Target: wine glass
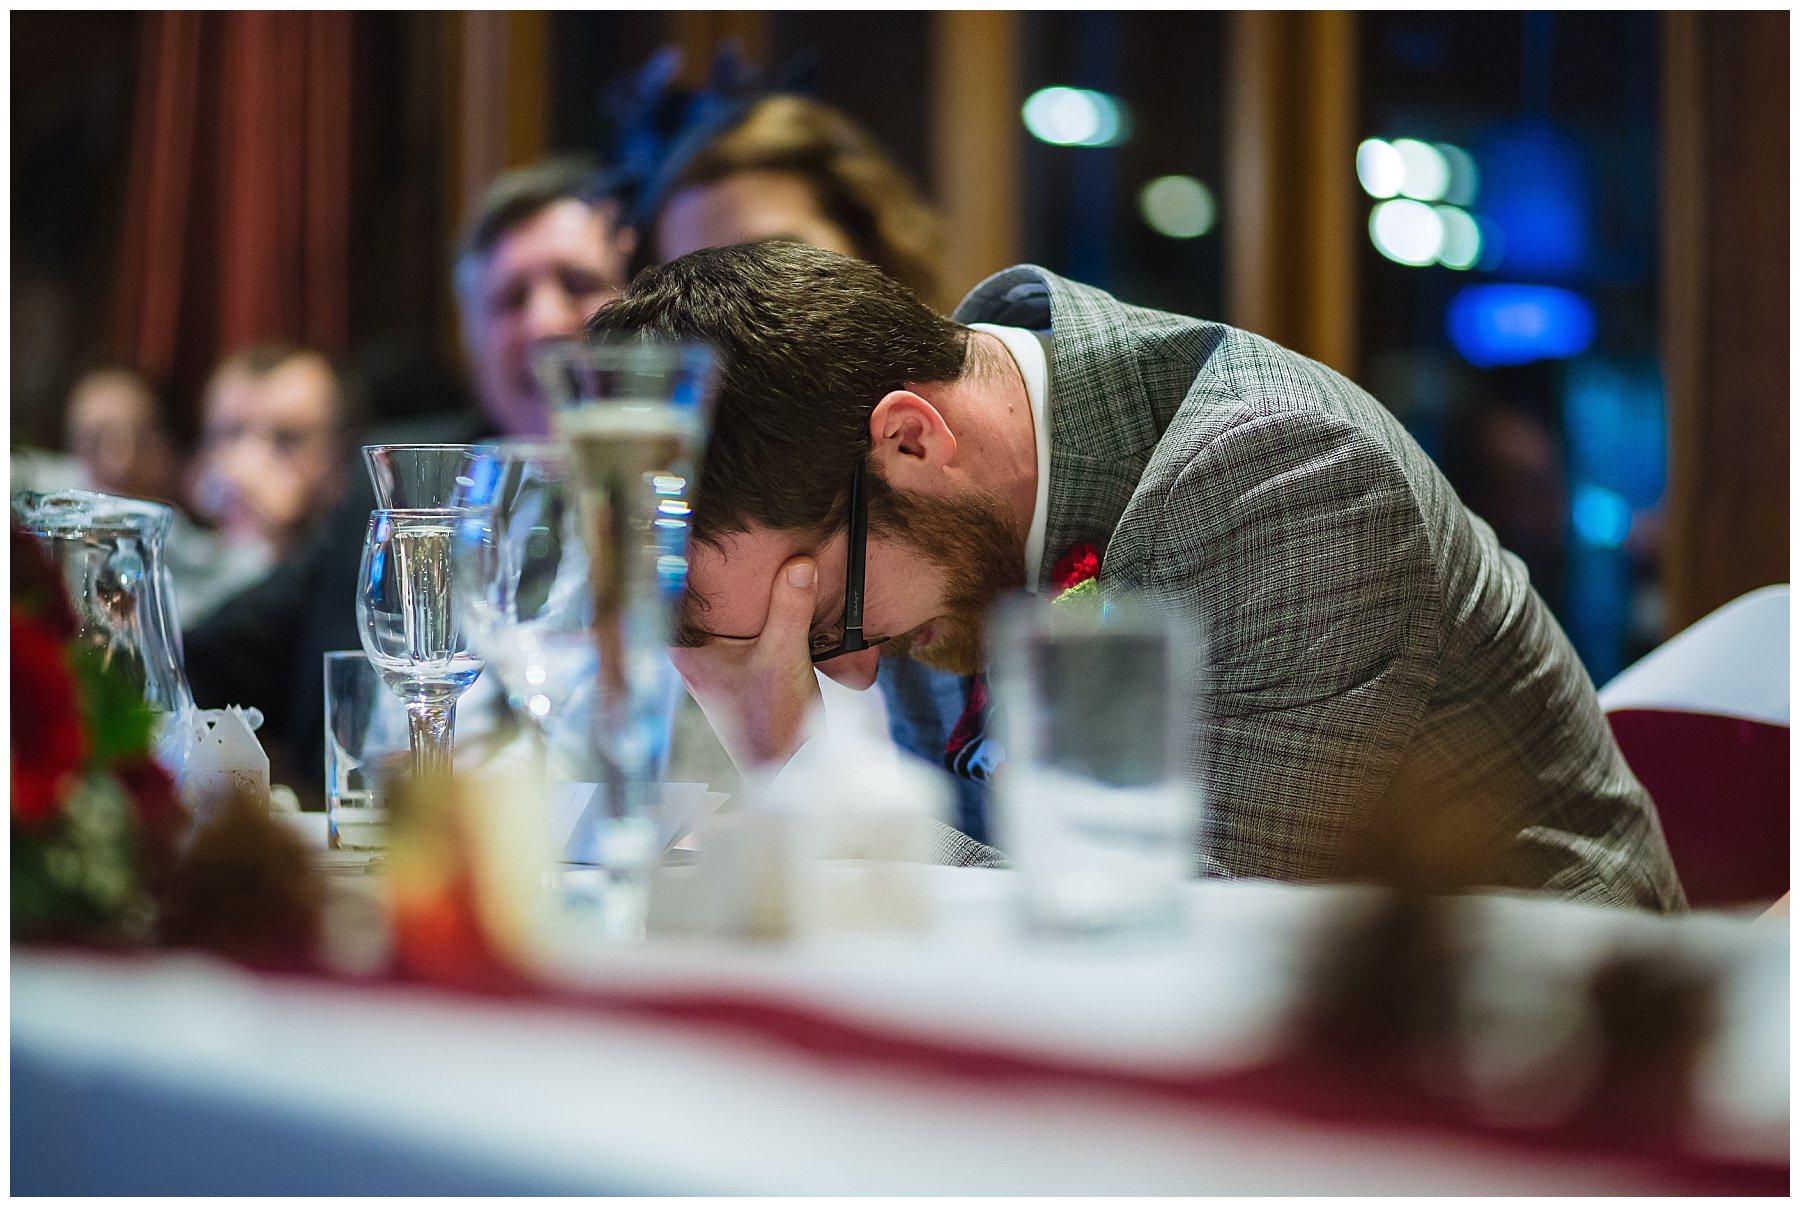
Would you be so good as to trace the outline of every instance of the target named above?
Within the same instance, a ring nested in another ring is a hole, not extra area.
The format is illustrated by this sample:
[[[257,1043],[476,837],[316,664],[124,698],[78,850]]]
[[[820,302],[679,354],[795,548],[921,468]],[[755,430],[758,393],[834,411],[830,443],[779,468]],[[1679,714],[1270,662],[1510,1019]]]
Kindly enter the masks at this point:
[[[566,458],[559,444],[519,439],[481,447],[472,461],[468,481],[457,497],[465,509],[458,522],[453,554],[456,572],[455,606],[470,646],[495,673],[513,711],[547,739],[570,704],[593,692],[598,679],[598,649],[593,630],[593,603],[586,552],[578,528],[576,504],[566,478]]]
[[[686,586],[688,538],[698,469],[717,375],[716,358],[708,347],[637,339],[613,342],[569,342],[540,348],[533,365],[552,405],[554,429],[563,450],[567,493],[573,501],[573,525],[585,554],[597,687],[587,739],[600,775],[592,848],[608,876],[607,929],[616,934],[641,933],[643,900],[656,847],[649,809],[666,756],[676,700],[667,651]]]
[[[363,454],[379,507],[391,509],[432,509],[458,506],[458,494],[467,486],[469,469],[479,447],[466,444],[390,443],[363,446]]]
[[[452,542],[460,509],[377,509],[372,512],[361,564],[356,608],[362,645],[388,687],[406,702],[415,777],[447,776],[452,770],[452,741],[456,700],[480,674],[484,662],[469,649],[455,617],[452,599]]]

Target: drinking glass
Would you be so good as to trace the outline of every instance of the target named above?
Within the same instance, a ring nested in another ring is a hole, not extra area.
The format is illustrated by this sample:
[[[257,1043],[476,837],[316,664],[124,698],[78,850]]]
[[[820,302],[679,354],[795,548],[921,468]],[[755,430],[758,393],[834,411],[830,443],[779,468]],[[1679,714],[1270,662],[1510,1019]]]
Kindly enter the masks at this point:
[[[377,509],[372,512],[359,575],[357,610],[362,646],[387,686],[406,702],[414,774],[422,778],[444,776],[451,772],[455,701],[481,673],[482,661],[467,647],[452,604],[452,543],[459,510],[441,509]]]
[[[397,763],[403,766],[410,760],[408,716],[403,705],[385,685],[367,654],[363,650],[326,652],[323,656],[325,728],[325,790],[328,824],[328,845],[333,849],[368,851],[383,849],[389,844],[385,791]]]
[[[458,494],[467,486],[469,467],[475,455],[476,446],[465,444],[379,444],[364,446],[362,452],[373,485],[378,507],[386,509],[437,509],[459,506]]]
[[[49,493],[19,492],[11,500],[13,525],[34,536],[66,586],[78,628],[75,643],[95,653],[110,672],[132,687],[155,717],[154,741],[158,759],[171,770],[185,792],[195,703],[185,674],[181,631],[172,579],[162,551],[175,515],[167,504],[83,490],[66,490]]]
[[[1169,931],[1179,919],[1178,885],[1197,867],[1201,800],[1198,782],[1202,662],[1200,646],[1176,615],[1140,597],[1113,597],[1052,603],[1040,597],[1018,596],[996,609],[989,677],[994,710],[991,724],[1005,753],[994,783],[996,836],[1019,870],[1026,921],[1032,930],[1055,933],[1111,933]]]
[[[533,363],[551,407],[574,504],[574,527],[585,553],[597,687],[588,739],[601,786],[590,812],[594,858],[606,872],[605,927],[611,934],[640,934],[649,871],[658,848],[648,810],[666,755],[675,702],[666,652],[686,587],[688,540],[696,480],[717,374],[715,355],[707,347],[636,339],[615,342],[567,343],[541,348]]]
[[[576,503],[566,477],[566,459],[560,445],[543,441],[505,441],[481,448],[471,463],[468,483],[457,497],[463,505],[453,547],[455,576],[454,605],[469,645],[497,677],[514,713],[547,734],[570,700],[598,680],[598,652],[592,627],[593,605],[586,552],[578,530]]]

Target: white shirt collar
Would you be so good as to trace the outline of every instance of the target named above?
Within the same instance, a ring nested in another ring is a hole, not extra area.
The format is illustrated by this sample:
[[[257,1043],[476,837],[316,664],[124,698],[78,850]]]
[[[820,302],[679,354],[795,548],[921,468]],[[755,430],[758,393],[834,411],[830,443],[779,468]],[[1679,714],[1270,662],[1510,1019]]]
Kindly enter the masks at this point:
[[[1049,371],[1049,338],[1027,329],[973,322],[971,329],[992,335],[1004,344],[1017,365],[1022,376],[1030,405],[1037,455],[1036,495],[1033,514],[1024,549],[1026,590],[1034,592],[1038,589],[1046,536],[1048,491],[1050,472],[1050,437],[1048,407]]]

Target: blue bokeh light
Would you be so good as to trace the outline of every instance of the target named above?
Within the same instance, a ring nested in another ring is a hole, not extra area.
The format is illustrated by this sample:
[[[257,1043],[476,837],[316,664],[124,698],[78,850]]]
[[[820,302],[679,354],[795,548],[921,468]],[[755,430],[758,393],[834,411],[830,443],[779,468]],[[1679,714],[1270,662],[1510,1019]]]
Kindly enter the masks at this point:
[[[1524,364],[1539,360],[1578,356],[1592,344],[1597,328],[1593,306],[1581,295],[1556,287],[1514,284],[1472,285],[1459,291],[1451,301],[1447,316],[1447,333],[1453,345],[1468,362],[1480,368]]]
[[[1477,154],[1482,170],[1482,215],[1498,227],[1504,242],[1498,267],[1511,274],[1550,279],[1578,279],[1591,267],[1590,190],[1586,161],[1579,144],[1547,122],[1526,120],[1495,127],[1482,138]]]
[[[1588,544],[1603,548],[1618,548],[1623,545],[1632,525],[1632,509],[1628,501],[1616,491],[1591,483],[1582,483],[1575,491],[1572,506],[1572,522],[1579,537]]]

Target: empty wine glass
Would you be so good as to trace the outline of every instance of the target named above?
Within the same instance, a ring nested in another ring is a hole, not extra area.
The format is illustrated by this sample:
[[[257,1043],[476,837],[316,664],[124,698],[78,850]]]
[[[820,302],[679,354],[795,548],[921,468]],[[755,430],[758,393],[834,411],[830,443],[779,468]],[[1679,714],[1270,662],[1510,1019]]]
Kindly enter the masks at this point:
[[[566,458],[559,444],[539,441],[505,441],[477,449],[466,486],[456,497],[463,506],[454,547],[456,578],[454,602],[469,644],[497,677],[514,712],[547,735],[571,701],[592,693],[598,678],[598,648],[595,641],[587,555],[579,531],[575,501],[566,478]]]
[[[356,608],[362,645],[387,686],[406,702],[415,776],[446,776],[452,769],[452,742],[456,700],[481,673],[483,661],[469,649],[456,619],[452,598],[452,546],[459,509],[378,509],[372,512],[360,570]]]

